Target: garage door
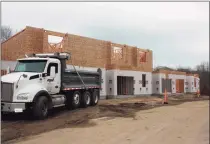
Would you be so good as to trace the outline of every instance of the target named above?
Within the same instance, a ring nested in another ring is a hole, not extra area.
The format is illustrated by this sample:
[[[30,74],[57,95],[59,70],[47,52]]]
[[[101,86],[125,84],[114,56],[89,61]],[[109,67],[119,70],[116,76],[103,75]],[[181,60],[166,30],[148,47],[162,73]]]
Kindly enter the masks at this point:
[[[162,93],[164,93],[166,88],[167,92],[172,92],[172,86],[171,79],[162,79]]]
[[[134,86],[134,78],[132,77],[121,76],[117,76],[117,95],[134,95],[134,88],[133,90]]]
[[[179,93],[184,93],[184,79],[177,79],[176,82],[176,92]]]

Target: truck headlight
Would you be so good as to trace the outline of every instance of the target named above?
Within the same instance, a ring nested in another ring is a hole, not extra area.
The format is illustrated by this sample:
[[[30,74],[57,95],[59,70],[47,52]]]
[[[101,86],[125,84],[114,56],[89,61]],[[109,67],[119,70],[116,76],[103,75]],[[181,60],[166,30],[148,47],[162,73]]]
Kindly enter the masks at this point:
[[[22,93],[17,96],[17,100],[27,100],[29,95],[29,93]]]

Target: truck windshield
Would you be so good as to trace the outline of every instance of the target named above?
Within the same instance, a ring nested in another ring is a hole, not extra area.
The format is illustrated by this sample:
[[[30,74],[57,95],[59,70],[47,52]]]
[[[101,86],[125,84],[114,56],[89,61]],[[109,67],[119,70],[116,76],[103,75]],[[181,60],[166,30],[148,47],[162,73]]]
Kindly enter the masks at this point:
[[[46,64],[47,60],[19,60],[14,71],[15,72],[36,72],[40,73],[43,72]]]

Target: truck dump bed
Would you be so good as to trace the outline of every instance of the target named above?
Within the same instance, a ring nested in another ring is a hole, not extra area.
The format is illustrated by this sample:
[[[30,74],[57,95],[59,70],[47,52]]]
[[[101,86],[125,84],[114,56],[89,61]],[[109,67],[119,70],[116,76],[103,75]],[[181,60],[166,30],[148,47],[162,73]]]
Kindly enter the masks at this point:
[[[86,88],[92,88],[92,87],[97,87],[98,88],[100,87],[100,82],[101,80],[100,80],[100,73],[99,72],[91,72],[91,71],[81,71],[81,70],[76,72],[75,70],[67,69],[67,70],[65,70],[64,74],[63,74],[63,81],[62,81],[62,84],[64,89],[78,88],[81,89],[81,88],[84,88],[84,84],[85,84]],[[81,76],[81,79],[80,78],[79,75]],[[80,74],[78,75],[77,72]],[[82,82],[81,79],[84,81]],[[83,83],[84,82],[84,84]]]

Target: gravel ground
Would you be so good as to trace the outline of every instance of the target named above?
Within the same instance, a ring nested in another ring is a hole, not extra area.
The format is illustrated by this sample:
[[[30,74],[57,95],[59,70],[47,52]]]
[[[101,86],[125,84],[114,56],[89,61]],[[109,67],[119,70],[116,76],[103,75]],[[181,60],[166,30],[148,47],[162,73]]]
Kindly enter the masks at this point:
[[[42,133],[51,131],[57,129],[69,128],[88,127],[92,127],[97,124],[91,119],[95,119],[102,118],[111,119],[117,117],[129,118],[136,119],[136,113],[139,111],[163,106],[162,104],[162,97],[158,97],[152,96],[153,97],[129,98],[125,99],[121,99],[101,100],[97,106],[93,107],[89,107],[85,109],[80,109],[68,111],[63,107],[54,109],[50,114],[49,118],[45,120],[39,121],[35,121],[25,114],[17,114],[3,115],[1,123],[1,139],[2,143],[8,143],[13,142],[17,140],[21,140],[25,139],[30,136],[37,135]],[[182,96],[173,96],[169,97],[169,104],[164,106],[168,106],[180,104],[187,101],[197,101],[209,99],[209,97],[204,97],[196,98],[191,95],[186,95]]]

